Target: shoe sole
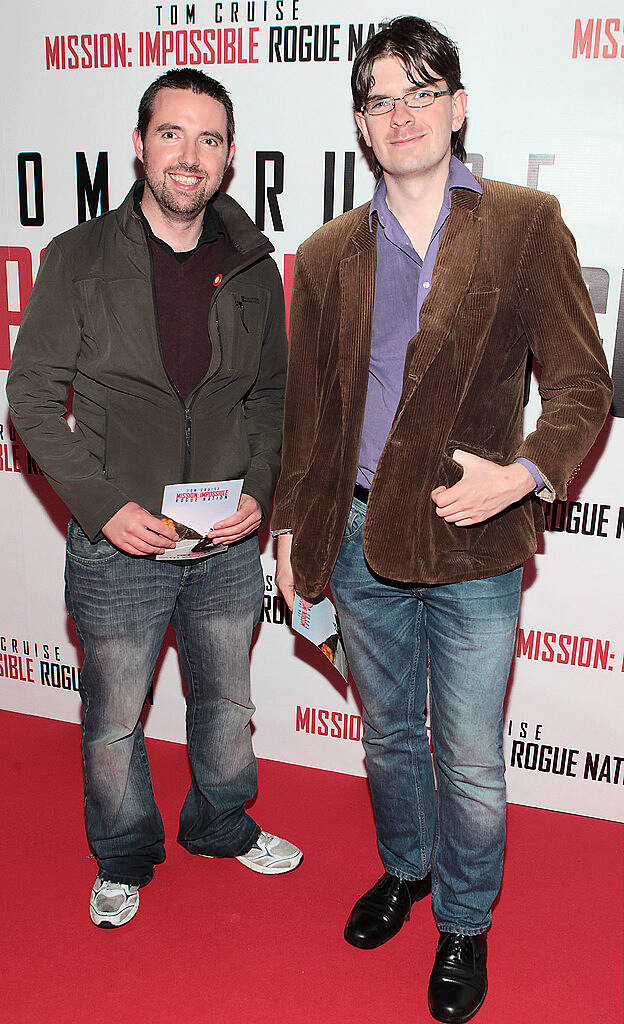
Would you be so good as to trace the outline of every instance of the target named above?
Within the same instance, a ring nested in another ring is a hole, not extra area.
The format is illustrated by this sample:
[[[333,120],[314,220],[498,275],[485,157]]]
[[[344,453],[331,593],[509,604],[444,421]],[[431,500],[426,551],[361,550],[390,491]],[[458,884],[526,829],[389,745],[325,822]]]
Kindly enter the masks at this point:
[[[477,1006],[468,1014],[460,1017],[453,1015],[439,1015],[433,1012],[429,998],[428,1001],[429,1010],[433,1018],[445,1024],[465,1024],[473,1018],[482,1006],[487,994],[488,988],[488,983],[486,978],[485,990],[482,997]]]
[[[399,932],[405,923],[405,920],[397,930],[391,934],[386,936],[378,941],[373,942],[365,940],[360,940],[354,937],[350,937],[347,933],[347,928],[345,928],[344,934],[344,938],[346,942],[356,948],[364,950],[369,950],[378,948],[387,942],[392,940]]]
[[[244,856],[237,856],[235,859],[254,872],[263,874],[272,875],[287,873],[293,871],[302,863],[304,853],[300,853],[299,857],[293,862],[288,862],[287,865],[276,868],[275,867],[265,866],[246,860]]]
[[[294,864],[290,862],[288,866],[277,868],[269,868],[249,862],[242,856],[237,856],[233,858],[240,862],[249,869],[257,873],[266,874],[279,874],[291,872],[297,868],[303,861],[303,852],[301,852],[299,857]],[[201,854],[200,852],[199,856],[209,859],[215,859],[214,855]],[[226,860],[231,858],[222,858]]]

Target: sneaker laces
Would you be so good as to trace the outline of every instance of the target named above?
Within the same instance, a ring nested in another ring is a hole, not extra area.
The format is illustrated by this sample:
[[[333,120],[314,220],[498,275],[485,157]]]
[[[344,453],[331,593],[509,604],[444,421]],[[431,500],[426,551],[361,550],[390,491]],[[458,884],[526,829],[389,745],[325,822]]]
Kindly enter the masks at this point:
[[[126,883],[117,881],[113,881],[100,878],[100,885],[97,891],[96,896],[102,893],[107,895],[111,895],[116,891],[122,892],[127,896],[135,894],[138,892],[139,886],[132,883]]]

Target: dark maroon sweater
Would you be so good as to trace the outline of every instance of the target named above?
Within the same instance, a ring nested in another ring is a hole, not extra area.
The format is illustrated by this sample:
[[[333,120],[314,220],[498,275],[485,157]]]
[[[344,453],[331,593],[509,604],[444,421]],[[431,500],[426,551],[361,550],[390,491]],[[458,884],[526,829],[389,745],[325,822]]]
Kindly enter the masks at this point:
[[[189,252],[176,252],[165,242],[155,236],[139,205],[139,197],[135,196],[135,207],[145,226],[151,251],[157,316],[161,349],[166,371],[184,402],[208,372],[211,356],[211,345],[208,329],[208,313],[213,293],[220,282],[224,258],[233,249],[227,239],[224,226],[210,203],[206,207],[201,235],[195,248]]]

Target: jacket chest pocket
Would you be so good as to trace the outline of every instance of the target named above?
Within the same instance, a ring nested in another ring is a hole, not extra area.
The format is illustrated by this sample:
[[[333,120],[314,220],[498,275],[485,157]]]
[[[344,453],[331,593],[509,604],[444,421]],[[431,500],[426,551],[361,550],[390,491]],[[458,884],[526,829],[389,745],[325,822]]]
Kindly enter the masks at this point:
[[[136,370],[137,365],[153,367],[156,348],[156,339],[153,325],[154,319],[152,291],[143,278],[114,278],[94,277],[79,282],[81,304],[83,313],[81,357],[91,364],[93,360],[103,360],[107,370],[113,365],[124,372]],[[94,376],[100,375],[99,364],[94,364]]]
[[[249,334],[252,330],[257,329],[257,323],[260,301],[258,297],[254,296],[247,296],[242,294],[234,297],[234,304],[240,317],[241,326],[245,333]]]
[[[451,337],[454,345],[454,359],[459,366],[467,368],[478,359],[488,338],[497,309],[499,298],[499,289],[494,290],[473,292],[467,294],[460,308],[456,319],[453,325]]]
[[[233,292],[219,303],[218,313],[219,319],[219,330],[223,352],[222,366],[224,370],[236,373],[254,380],[257,373],[265,327],[267,302],[264,295],[258,293],[258,288]]]
[[[480,373],[481,364],[491,337],[492,328],[497,312],[499,297],[499,290],[483,292],[474,292],[468,294],[459,310],[447,342],[442,349],[444,365],[443,370],[445,379],[443,393],[451,408],[458,408],[467,393],[476,375]]]

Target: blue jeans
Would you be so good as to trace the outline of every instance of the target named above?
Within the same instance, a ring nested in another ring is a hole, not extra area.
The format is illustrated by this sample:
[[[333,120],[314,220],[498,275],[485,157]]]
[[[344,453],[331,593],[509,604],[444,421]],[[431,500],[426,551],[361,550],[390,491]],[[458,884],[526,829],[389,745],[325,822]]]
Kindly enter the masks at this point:
[[[387,871],[408,880],[422,878],[431,868],[433,911],[439,930],[478,935],[490,925],[492,907],[501,883],[506,817],[503,745],[503,704],[513,651],[521,587],[522,567],[496,577],[438,586],[406,586],[376,577],[364,559],[362,543],[366,506],[355,498],[331,582],[349,661],[363,704],[364,744],[381,857]],[[431,732],[437,788],[426,727],[427,655],[429,664]]]
[[[182,672],[188,686],[186,728],[192,781],[180,815],[179,842],[191,852],[231,857],[248,851],[261,831],[244,809],[257,788],[257,769],[251,741],[251,717],[255,709],[250,696],[249,651],[254,627],[259,620],[264,590],[257,535],[245,539],[220,554],[194,563],[172,563],[126,555],[104,539],[92,544],[74,519],[69,523],[66,565],[66,602],[85,655],[79,685],[84,708],[82,725],[87,835],[104,879],[142,885],[152,879],[154,866],[165,859],[163,821],[155,803],[140,716],[150,685],[163,638],[170,621],[175,629]]]

